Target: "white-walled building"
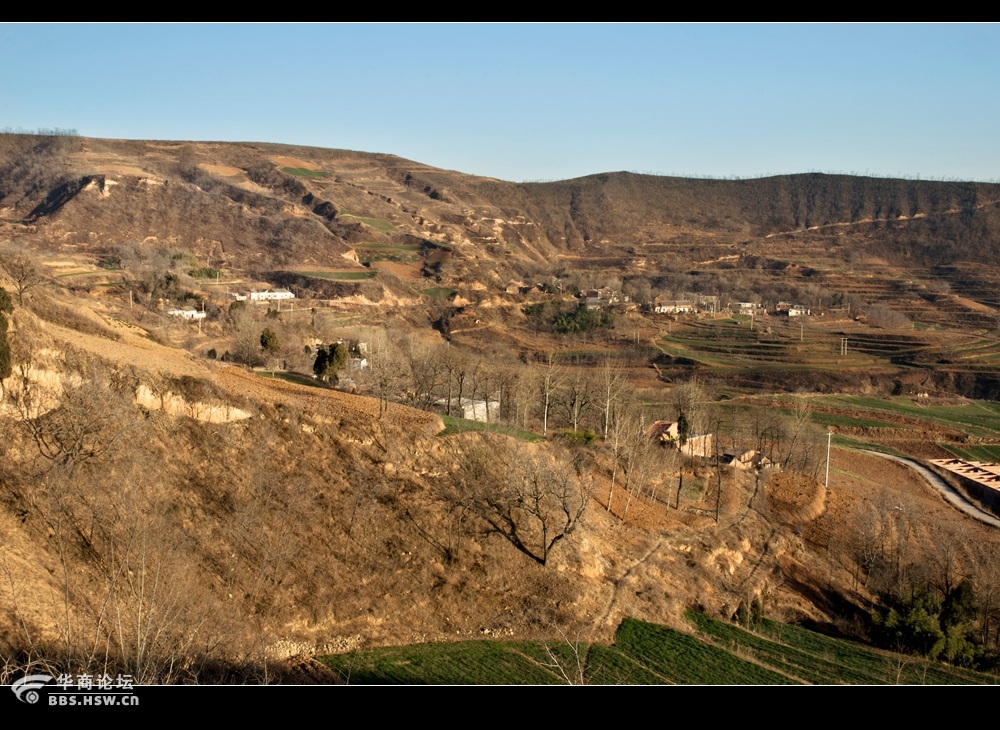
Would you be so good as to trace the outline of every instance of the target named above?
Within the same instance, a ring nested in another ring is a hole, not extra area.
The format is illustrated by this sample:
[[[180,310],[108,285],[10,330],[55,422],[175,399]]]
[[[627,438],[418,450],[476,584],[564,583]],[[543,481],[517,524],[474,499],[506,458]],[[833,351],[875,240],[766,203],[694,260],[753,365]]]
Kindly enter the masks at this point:
[[[257,292],[249,292],[249,299],[252,301],[274,301],[295,299],[295,296],[292,292],[284,290],[280,291],[276,291],[268,290],[269,291]]]
[[[171,309],[166,311],[166,314],[170,316],[174,316],[193,321],[204,319],[208,315],[203,311],[192,309]]]

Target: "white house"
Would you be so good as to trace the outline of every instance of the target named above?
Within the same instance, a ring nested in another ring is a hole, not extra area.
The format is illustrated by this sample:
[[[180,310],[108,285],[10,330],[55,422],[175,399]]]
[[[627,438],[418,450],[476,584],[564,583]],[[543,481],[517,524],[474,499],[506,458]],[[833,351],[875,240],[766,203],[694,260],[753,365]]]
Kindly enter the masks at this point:
[[[196,321],[197,320],[205,319],[207,314],[203,311],[192,309],[171,309],[166,311],[166,314],[172,316],[180,317],[186,320]]]
[[[677,314],[694,312],[697,308],[696,303],[693,299],[683,299],[673,300],[669,299],[659,294],[653,301],[653,311],[658,314]]]
[[[269,291],[257,292],[249,292],[249,299],[252,301],[274,301],[295,299],[295,295],[289,291],[277,291],[267,290]]]

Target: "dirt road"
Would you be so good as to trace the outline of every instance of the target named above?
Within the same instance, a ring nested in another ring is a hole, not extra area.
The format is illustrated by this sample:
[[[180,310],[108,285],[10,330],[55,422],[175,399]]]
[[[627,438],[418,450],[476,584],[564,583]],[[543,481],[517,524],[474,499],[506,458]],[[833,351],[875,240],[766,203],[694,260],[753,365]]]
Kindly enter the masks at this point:
[[[919,463],[913,460],[873,451],[866,451],[866,453],[903,464],[917,472],[928,484],[942,495],[950,504],[964,513],[990,526],[1000,528],[1000,520],[985,512],[966,500],[941,478]]]

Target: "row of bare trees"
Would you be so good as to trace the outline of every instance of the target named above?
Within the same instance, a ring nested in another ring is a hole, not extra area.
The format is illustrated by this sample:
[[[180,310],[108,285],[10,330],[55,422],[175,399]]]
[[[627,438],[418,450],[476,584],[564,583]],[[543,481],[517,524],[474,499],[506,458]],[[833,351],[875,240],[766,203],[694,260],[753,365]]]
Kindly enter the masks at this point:
[[[857,504],[843,533],[834,540],[834,552],[851,575],[855,589],[872,596],[873,635],[887,647],[982,668],[995,667],[1000,660],[1000,570],[995,559],[996,541],[976,535],[971,525],[928,523],[917,503],[904,492],[882,488]]]
[[[429,344],[415,338],[394,338],[379,331],[368,335],[376,344],[370,358],[372,384],[378,396],[401,401],[422,409],[440,408],[447,415],[461,415],[461,404],[471,399],[482,403],[481,413],[488,422],[504,423],[524,429],[536,429],[546,436],[556,427],[577,431],[588,428],[606,438],[610,431],[614,403],[627,388],[625,369],[609,356],[596,368],[570,367],[562,364],[555,353],[548,352],[535,359],[514,360],[500,350],[481,354],[446,344]]]

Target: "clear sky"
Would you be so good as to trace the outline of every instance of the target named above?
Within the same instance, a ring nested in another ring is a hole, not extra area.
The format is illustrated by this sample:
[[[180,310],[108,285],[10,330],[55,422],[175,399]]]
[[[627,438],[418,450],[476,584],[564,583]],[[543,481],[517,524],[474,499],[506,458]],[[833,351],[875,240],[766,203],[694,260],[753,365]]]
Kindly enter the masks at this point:
[[[443,168],[516,181],[561,179],[618,170],[685,176],[740,177],[812,171],[979,180],[1000,180],[1000,24],[284,24],[202,25],[0,24],[0,128],[70,128],[91,137],[276,142],[389,153]]]

